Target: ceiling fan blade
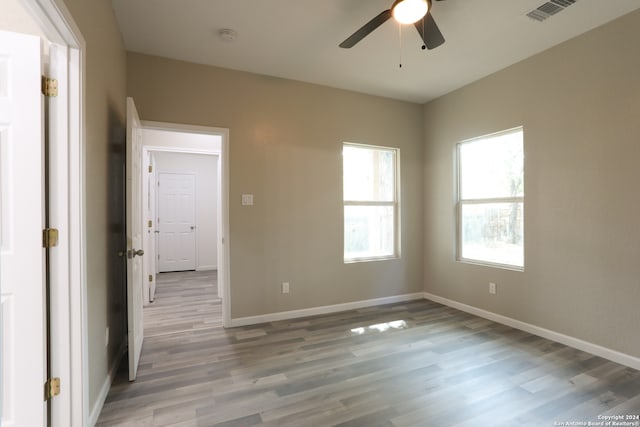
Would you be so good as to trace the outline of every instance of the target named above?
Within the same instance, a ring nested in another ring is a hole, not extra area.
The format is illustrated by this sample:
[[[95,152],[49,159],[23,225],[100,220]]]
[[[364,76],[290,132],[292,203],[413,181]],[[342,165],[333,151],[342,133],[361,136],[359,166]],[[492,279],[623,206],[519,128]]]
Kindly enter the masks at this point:
[[[428,12],[423,19],[419,20],[414,24],[424,43],[429,50],[433,49],[443,44],[445,40],[430,12]]]
[[[355,32],[349,37],[340,44],[339,47],[344,48],[351,48],[365,37],[372,32],[389,19],[391,18],[392,14],[390,9],[382,12],[367,23]]]

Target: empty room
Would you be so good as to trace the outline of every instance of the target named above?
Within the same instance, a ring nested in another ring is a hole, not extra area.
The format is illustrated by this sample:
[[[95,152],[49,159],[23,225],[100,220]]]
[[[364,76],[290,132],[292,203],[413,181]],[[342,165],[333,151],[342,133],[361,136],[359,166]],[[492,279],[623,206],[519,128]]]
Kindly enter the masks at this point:
[[[2,339],[0,343],[2,426],[364,426],[640,426],[640,191],[640,16],[640,0],[387,0],[259,1],[2,0],[0,70]],[[27,52],[39,62],[20,62]],[[206,193],[206,211],[197,200]]]

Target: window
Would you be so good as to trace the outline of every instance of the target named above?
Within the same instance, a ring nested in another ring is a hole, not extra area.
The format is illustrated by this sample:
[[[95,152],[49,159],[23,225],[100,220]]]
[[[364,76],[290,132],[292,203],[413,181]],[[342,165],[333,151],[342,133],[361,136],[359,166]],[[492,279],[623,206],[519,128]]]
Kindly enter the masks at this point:
[[[495,265],[519,269],[524,269],[524,246],[523,219],[524,213],[523,128],[514,129],[463,142],[458,144],[458,260]]]
[[[343,189],[344,211],[344,262],[394,258],[398,256],[398,211],[398,166],[399,149],[351,144],[343,144]]]

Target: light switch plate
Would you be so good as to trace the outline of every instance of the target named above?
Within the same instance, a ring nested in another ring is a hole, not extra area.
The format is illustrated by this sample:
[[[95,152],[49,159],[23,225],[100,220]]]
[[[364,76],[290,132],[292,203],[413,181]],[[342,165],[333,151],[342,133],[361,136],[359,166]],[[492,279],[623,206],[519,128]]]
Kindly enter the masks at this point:
[[[489,293],[495,295],[497,292],[496,287],[496,283],[492,282],[490,282],[489,285]]]
[[[251,206],[254,204],[253,201],[253,194],[242,194],[242,205],[245,206]]]

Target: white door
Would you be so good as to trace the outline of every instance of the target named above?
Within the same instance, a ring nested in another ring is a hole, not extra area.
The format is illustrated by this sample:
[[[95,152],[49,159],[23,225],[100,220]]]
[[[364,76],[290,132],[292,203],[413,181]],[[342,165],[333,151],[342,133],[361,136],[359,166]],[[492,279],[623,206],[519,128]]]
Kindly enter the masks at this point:
[[[159,240],[159,266],[160,272],[194,270],[196,266],[195,199],[196,184],[195,175],[188,174],[159,173],[159,210],[158,214]]]
[[[46,405],[43,400],[43,390],[45,379],[45,335],[44,278],[42,238],[43,219],[42,146],[42,96],[40,92],[40,37],[0,32],[0,185],[1,189],[0,208],[0,281],[1,291],[0,328],[1,334],[0,369],[0,413],[3,427],[14,426],[44,426],[46,418]]]
[[[127,290],[129,381],[135,380],[143,342],[143,315],[142,256],[145,252],[141,249],[143,241],[142,234],[141,177],[142,147],[141,124],[133,99],[127,97],[127,142],[126,189],[127,255],[128,259],[127,266]]]
[[[156,213],[156,188],[157,188],[155,159],[152,152],[147,152],[147,163],[149,167],[148,172],[147,186],[145,187],[147,204],[145,208],[147,223],[147,229],[145,251],[145,270],[147,274],[149,293],[148,297],[150,302],[154,301],[156,288],[156,238],[157,234]]]

